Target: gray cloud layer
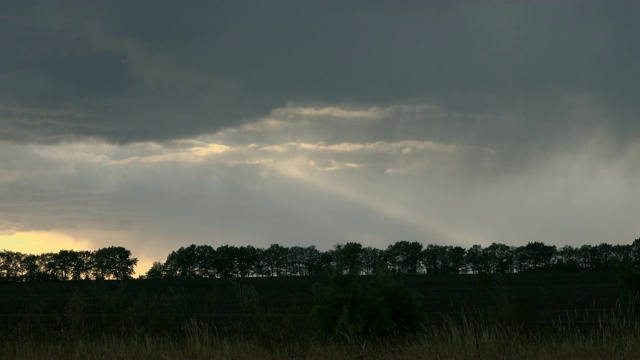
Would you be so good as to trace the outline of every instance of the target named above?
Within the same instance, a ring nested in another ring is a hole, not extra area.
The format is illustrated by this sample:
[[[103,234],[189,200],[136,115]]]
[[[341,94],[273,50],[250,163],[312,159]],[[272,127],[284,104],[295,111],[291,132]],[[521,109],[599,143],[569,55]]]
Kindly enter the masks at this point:
[[[348,133],[368,133],[393,117],[409,124],[444,110],[425,105],[378,108],[302,107],[294,105],[272,111],[270,115],[247,125],[196,138],[161,143],[149,142],[121,145],[98,142],[79,142],[48,145],[1,143],[0,170],[0,218],[3,232],[40,230],[66,233],[102,246],[121,241],[140,254],[158,259],[178,246],[193,243],[270,245],[316,245],[324,249],[338,242],[355,241],[382,248],[397,239],[469,246],[475,243],[501,242],[515,245],[540,240],[556,245],[631,241],[637,229],[636,215],[640,209],[640,141],[635,141],[621,149],[610,132],[603,130],[587,134],[580,131],[560,142],[518,158],[524,162],[515,165],[509,149],[422,140],[359,141],[323,142],[332,129],[338,138]]]
[[[98,136],[114,143],[189,137],[244,123],[291,102],[302,104],[350,104],[387,106],[399,103],[432,103],[466,113],[485,113],[500,116],[517,116],[527,121],[523,131],[545,136],[563,119],[557,119],[565,110],[562,98],[575,94],[587,97],[608,115],[607,124],[619,135],[637,131],[640,44],[637,39],[640,6],[632,2],[536,3],[493,2],[346,2],[254,1],[186,2],[167,1],[143,2],[109,1],[88,3],[15,1],[1,3],[0,110],[0,138],[21,141],[54,142],[79,136]],[[463,117],[453,121],[452,132],[474,121]],[[380,130],[380,137],[394,132],[396,125],[392,122]]]

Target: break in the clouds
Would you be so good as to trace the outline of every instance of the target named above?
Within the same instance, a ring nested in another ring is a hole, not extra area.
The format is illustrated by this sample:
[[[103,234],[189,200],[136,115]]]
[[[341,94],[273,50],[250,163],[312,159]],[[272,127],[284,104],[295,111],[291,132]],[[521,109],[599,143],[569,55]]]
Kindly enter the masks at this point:
[[[269,115],[254,122],[212,134],[165,142],[141,142],[125,145],[94,141],[41,144],[2,143],[1,216],[4,234],[51,231],[99,246],[123,244],[145,259],[161,259],[172,249],[192,243],[252,245],[265,247],[271,244],[329,247],[339,242],[354,241],[380,248],[400,239],[429,243],[469,245],[496,242],[516,244],[542,240],[552,244],[612,242],[625,242],[636,236],[640,194],[636,185],[640,179],[640,141],[619,147],[610,131],[576,132],[552,146],[516,155],[508,145],[501,148],[424,140],[324,141],[335,127],[335,138],[345,138],[346,128],[355,134],[370,133],[391,119],[419,128],[424,119],[435,114],[446,117],[446,110],[427,106],[403,106],[383,108],[293,107],[274,109]]]
[[[623,243],[639,236],[636,215],[640,209],[640,107],[636,101],[640,88],[639,6],[629,2],[397,2],[217,1],[211,2],[143,1],[56,2],[12,1],[0,3],[0,235],[15,242],[18,234],[61,234],[91,246],[124,245],[145,260],[159,260],[176,247],[197,243],[267,246],[272,243],[325,247],[352,240],[380,248],[399,240],[462,245],[542,241],[553,244]]]

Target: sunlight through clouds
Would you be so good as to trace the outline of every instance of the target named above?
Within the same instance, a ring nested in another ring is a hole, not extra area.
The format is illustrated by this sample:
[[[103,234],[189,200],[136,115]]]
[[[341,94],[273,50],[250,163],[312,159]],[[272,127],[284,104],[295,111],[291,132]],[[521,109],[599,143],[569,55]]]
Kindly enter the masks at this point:
[[[373,133],[378,125],[388,120],[418,122],[432,115],[434,107],[393,105],[387,108],[290,107],[272,110],[270,117],[215,133],[171,141],[112,144],[101,141],[83,141],[52,144],[0,144],[5,153],[21,154],[19,158],[0,157],[2,196],[0,215],[5,248],[28,252],[55,251],[65,247],[91,249],[122,242],[140,259],[138,273],[180,245],[200,243],[266,246],[275,242],[285,245],[304,244],[322,246],[317,239],[332,238],[324,247],[341,240],[383,245],[396,239],[466,246],[495,242],[522,243],[543,239],[551,244],[553,235],[562,234],[557,242],[597,241],[613,231],[624,237],[633,236],[635,220],[630,214],[640,210],[631,200],[639,197],[631,179],[640,179],[637,142],[626,147],[621,158],[611,135],[605,132],[580,133],[542,149],[519,148],[500,144],[479,146],[462,142],[444,142],[408,136],[397,139],[362,141],[360,134]],[[331,141],[334,122],[348,119],[341,141]],[[615,227],[592,219],[616,215]],[[294,127],[279,125],[292,123],[290,117],[297,117]],[[372,121],[350,122],[354,118],[366,118]],[[297,218],[297,229],[289,219]]]

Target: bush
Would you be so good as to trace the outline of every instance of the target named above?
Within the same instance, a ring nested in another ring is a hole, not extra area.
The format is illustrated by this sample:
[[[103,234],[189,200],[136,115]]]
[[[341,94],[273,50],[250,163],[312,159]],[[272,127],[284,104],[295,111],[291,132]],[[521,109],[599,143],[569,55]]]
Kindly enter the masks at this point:
[[[352,270],[346,273],[340,269],[335,269],[331,272],[328,285],[323,287],[317,283],[314,287],[314,305],[313,316],[318,334],[325,339],[384,337],[392,335],[410,333],[416,331],[425,317],[422,308],[422,297],[402,284],[392,279],[386,267],[381,267],[374,274],[370,281],[364,284],[358,281],[357,270]]]
[[[637,302],[640,295],[640,272],[631,264],[618,261],[613,261],[612,266],[613,270],[616,275],[621,291],[621,296],[623,301],[628,301]]]
[[[286,313],[279,310],[274,304],[266,302],[252,285],[234,284],[236,296],[242,310],[242,317],[238,327],[241,335],[245,340],[252,341],[267,352],[271,358],[292,358],[301,359],[306,358],[311,347],[312,334],[309,328],[308,313],[303,312],[304,307],[297,298],[287,299]]]

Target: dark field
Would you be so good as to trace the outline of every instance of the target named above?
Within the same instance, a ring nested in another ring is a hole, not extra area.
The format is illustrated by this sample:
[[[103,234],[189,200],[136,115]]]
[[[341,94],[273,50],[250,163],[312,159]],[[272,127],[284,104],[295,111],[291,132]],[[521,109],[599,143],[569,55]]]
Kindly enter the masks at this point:
[[[181,323],[185,320],[195,318],[213,322],[217,326],[223,326],[243,311],[239,300],[248,292],[259,295],[259,302],[273,312],[308,314],[312,308],[312,284],[327,281],[319,277],[280,277],[274,278],[163,280],[89,281],[44,282],[24,283],[0,282],[0,323],[6,326],[30,318],[48,323],[63,322],[74,316],[90,323],[98,321],[117,322],[149,322],[161,327]],[[424,309],[430,321],[436,322],[445,315],[458,320],[462,311],[469,312],[477,310],[507,312],[518,320],[531,325],[548,323],[568,314],[614,309],[621,294],[615,275],[611,273],[580,273],[576,274],[520,274],[500,275],[400,276],[395,278],[424,296]]]
[[[15,359],[236,359],[268,358],[273,359],[494,359],[636,359],[640,349],[640,329],[635,311],[619,301],[621,295],[615,274],[609,273],[556,274],[539,274],[428,276],[400,276],[395,278],[422,295],[427,321],[417,333],[405,336],[366,339],[343,334],[329,342],[315,337],[310,315],[313,307],[313,284],[328,282],[326,278],[296,277],[231,279],[34,282],[30,283],[0,282],[0,358]],[[359,277],[359,281],[366,282],[368,277]]]

